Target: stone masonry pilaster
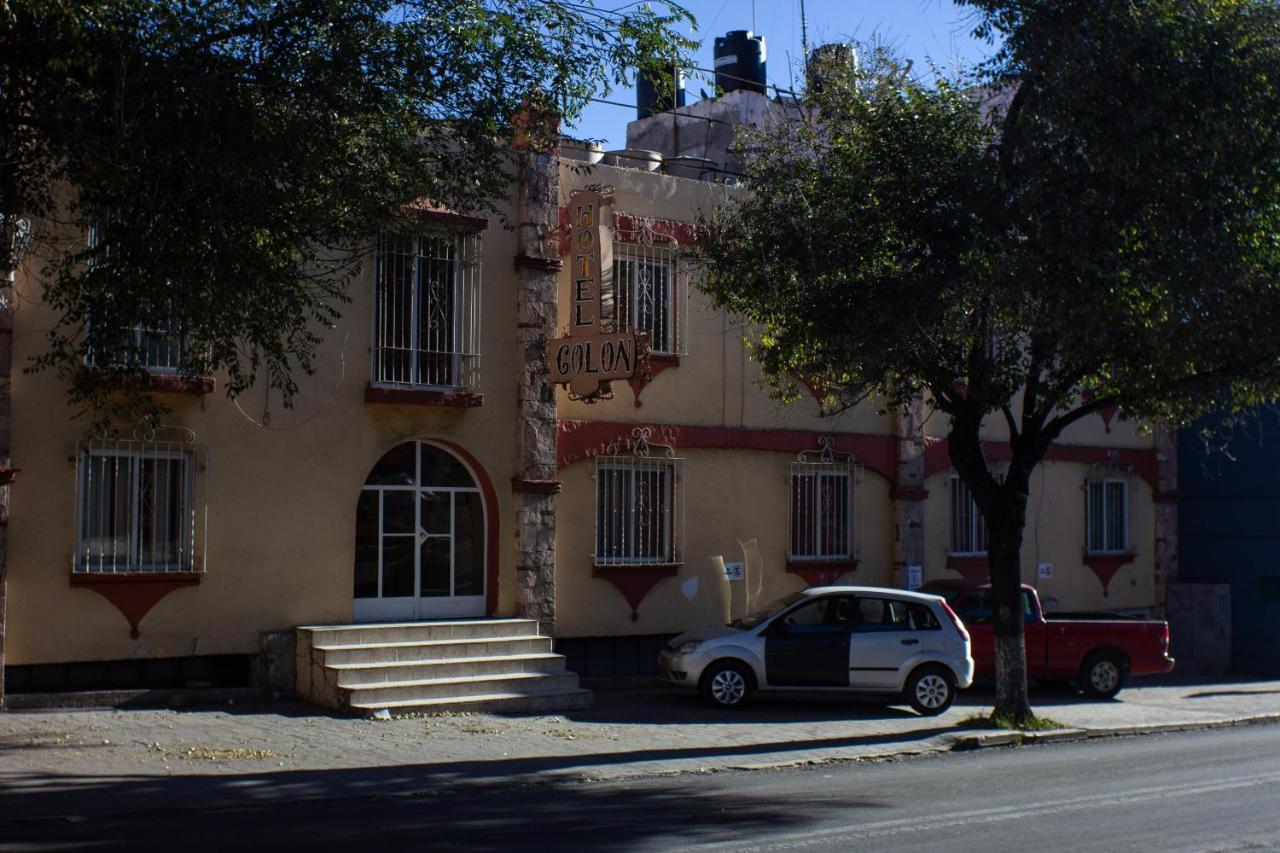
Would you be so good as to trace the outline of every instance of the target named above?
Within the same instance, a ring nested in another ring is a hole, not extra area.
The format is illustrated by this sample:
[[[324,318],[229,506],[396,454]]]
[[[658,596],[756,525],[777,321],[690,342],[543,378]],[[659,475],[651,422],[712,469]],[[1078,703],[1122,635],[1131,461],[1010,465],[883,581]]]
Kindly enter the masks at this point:
[[[895,579],[899,586],[907,586],[906,565],[924,565],[925,543],[924,527],[925,487],[925,459],[923,429],[924,415],[923,399],[917,397],[895,415],[896,461],[896,480],[893,493],[894,512],[896,532],[895,557]]]
[[[516,507],[516,606],[519,616],[538,620],[543,634],[551,635],[555,620],[555,546],[557,435],[558,422],[555,390],[549,380],[546,352],[547,343],[555,334],[558,316],[557,273],[560,267],[557,236],[559,193],[559,168],[556,153],[531,150],[521,154],[517,218],[518,255],[515,260],[518,282],[517,307],[518,376],[517,473],[513,483]]]

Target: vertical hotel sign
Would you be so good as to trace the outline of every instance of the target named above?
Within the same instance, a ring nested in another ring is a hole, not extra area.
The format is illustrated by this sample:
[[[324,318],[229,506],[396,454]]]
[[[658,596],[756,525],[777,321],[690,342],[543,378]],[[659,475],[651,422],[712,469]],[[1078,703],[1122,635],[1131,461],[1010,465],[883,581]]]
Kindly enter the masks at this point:
[[[551,340],[548,345],[548,359],[552,383],[566,385],[574,396],[587,400],[598,398],[612,380],[631,379],[637,372],[643,338],[628,330],[617,330],[612,270],[611,238],[601,222],[604,198],[596,191],[579,191],[569,201],[571,317],[567,336]]]

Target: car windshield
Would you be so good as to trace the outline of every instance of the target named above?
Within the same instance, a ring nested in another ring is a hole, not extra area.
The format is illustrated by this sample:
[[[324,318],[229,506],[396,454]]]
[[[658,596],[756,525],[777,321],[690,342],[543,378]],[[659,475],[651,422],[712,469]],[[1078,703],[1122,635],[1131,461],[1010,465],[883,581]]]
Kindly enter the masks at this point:
[[[730,627],[749,630],[761,624],[804,597],[803,592],[796,592],[774,601],[762,608],[756,610],[737,620],[730,623]]]

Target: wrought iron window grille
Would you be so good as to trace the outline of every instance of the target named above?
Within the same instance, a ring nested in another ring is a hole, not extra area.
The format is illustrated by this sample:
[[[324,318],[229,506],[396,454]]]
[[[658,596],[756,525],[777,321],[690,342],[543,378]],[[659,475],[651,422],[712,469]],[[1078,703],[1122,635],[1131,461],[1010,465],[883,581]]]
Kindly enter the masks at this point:
[[[595,479],[596,483],[595,540],[594,564],[598,566],[654,565],[680,565],[683,561],[684,494],[683,459],[676,456],[673,446],[651,443],[652,431],[648,428],[635,428],[629,441],[611,443],[604,454],[596,457]]]
[[[981,511],[978,507],[967,484],[956,473],[950,476],[950,518],[949,555],[970,556],[986,554],[988,545],[987,524]]]
[[[652,353],[659,356],[687,355],[687,324],[690,281],[687,265],[681,261],[679,244],[673,239],[655,232],[653,217],[626,217],[635,224],[634,230],[614,230],[613,282],[601,290],[601,317],[606,326],[648,333]]]
[[[377,386],[445,390],[466,390],[478,387],[480,370],[481,278],[482,235],[477,231],[429,229],[411,234],[383,234],[377,241],[374,278],[372,383]]]
[[[1132,466],[1123,466],[1119,463],[1117,451],[1108,450],[1106,461],[1094,463],[1089,467],[1082,485],[1085,501],[1085,553],[1093,555],[1114,555],[1130,553],[1129,531],[1130,492],[1132,488],[1133,472]]]
[[[76,448],[76,549],[71,571],[79,574],[202,573],[205,569],[208,468],[207,446],[197,443],[193,432],[185,428],[135,425],[129,438],[94,436],[79,439]]]
[[[861,518],[855,518],[862,510],[861,490],[864,477],[864,467],[856,463],[854,454],[835,452],[833,436],[820,436],[817,449],[801,451],[788,468],[791,492],[789,549],[788,556],[791,561],[818,562],[847,562],[860,560],[859,532],[862,528]]]

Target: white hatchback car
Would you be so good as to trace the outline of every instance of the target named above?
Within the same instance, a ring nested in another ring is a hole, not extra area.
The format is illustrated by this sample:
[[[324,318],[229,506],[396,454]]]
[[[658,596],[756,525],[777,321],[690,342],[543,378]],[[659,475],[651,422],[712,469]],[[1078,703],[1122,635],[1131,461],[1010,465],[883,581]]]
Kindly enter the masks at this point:
[[[970,686],[973,674],[970,640],[964,625],[941,597],[895,589],[849,586],[809,588],[789,595],[734,622],[684,633],[671,640],[658,657],[662,676],[671,683],[700,689],[710,702],[725,709],[739,706],[756,690],[852,691],[861,693],[902,695],[920,714],[938,715],[951,706],[957,689]]]

